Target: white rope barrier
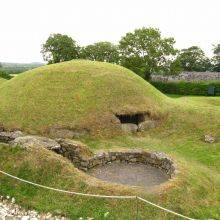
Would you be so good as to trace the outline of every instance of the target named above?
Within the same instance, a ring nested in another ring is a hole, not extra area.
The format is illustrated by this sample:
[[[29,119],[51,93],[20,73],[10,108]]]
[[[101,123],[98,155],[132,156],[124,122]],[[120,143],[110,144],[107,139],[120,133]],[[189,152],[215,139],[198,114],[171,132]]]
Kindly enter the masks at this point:
[[[190,220],[195,220],[195,219],[188,217],[170,210],[162,207],[149,201],[137,196],[111,196],[107,195],[89,194],[76,192],[59,189],[51,187],[46,186],[29,181],[22,179],[5,172],[0,170],[0,174],[1,173],[7,176],[25,183],[38,187],[42,188],[59,192],[64,193],[75,195],[91,197],[103,198],[120,199],[137,199],[142,201],[153,206],[158,208],[167,212],[183,218]]]
[[[136,199],[136,196],[113,196],[103,195],[89,194],[81,193],[77,192],[69,191],[64,190],[51,187],[50,187],[35,183],[22,179],[12,175],[0,170],[0,174],[1,173],[12,178],[28,184],[43,188],[59,192],[75,195],[83,196],[94,197],[104,198],[121,199]]]
[[[151,202],[140,197],[137,197],[138,199],[153,206],[163,210],[170,213],[186,219],[191,220],[196,220],[192,218],[191,218],[175,212],[168,209],[162,207]]]

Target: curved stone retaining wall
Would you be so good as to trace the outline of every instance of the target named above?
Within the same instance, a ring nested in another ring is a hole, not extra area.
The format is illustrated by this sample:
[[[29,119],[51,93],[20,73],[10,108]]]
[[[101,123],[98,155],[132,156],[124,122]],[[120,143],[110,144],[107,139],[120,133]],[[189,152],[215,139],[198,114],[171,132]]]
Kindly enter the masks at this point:
[[[166,172],[171,178],[175,175],[176,171],[176,167],[174,163],[171,158],[169,158],[166,154],[159,152],[154,152],[138,151],[136,150],[132,151],[127,151],[118,152],[113,151],[105,152],[98,154],[97,154],[93,157],[87,160],[82,160],[79,165],[78,168],[85,171],[99,165],[103,166],[103,165],[114,162],[134,163],[138,163],[150,165],[158,168]]]
[[[21,146],[22,148],[37,147],[43,147],[49,150],[51,150],[67,158],[79,169],[85,171],[92,168],[96,166],[102,166],[106,164],[114,162],[133,163],[138,163],[147,164],[158,168],[162,170],[168,174],[172,178],[175,174],[177,170],[175,164],[172,159],[165,154],[161,152],[149,152],[141,150],[115,151],[111,151],[93,154],[86,145],[78,141],[68,139],[64,139],[60,138],[54,140],[46,137],[26,135],[19,131],[13,132],[0,132],[0,142],[8,142],[12,146]]]
[[[81,142],[77,142],[72,140],[64,139],[57,139],[57,141],[60,145],[60,148],[55,150],[58,154],[64,155],[63,156],[68,158],[77,168],[86,172],[89,169],[91,169],[96,166],[102,166],[109,163],[115,162],[134,163],[138,163],[147,164],[161,169],[168,174],[171,178],[175,175],[177,170],[175,164],[172,159],[165,154],[161,152],[149,152],[141,150],[116,151],[111,151],[94,154],[88,149],[86,145],[82,144]]]

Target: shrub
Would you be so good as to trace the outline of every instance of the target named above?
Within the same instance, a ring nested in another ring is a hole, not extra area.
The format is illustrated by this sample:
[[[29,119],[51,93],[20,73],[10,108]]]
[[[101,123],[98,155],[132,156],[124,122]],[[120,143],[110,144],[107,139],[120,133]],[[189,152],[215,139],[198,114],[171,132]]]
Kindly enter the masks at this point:
[[[170,94],[189,95],[207,95],[208,88],[214,86],[216,89],[216,95],[220,95],[220,81],[213,81],[189,82],[182,81],[176,82],[165,82],[155,81],[151,81],[151,84],[157,88],[159,90],[164,93]]]
[[[11,76],[6,72],[0,69],[0,78],[9,79],[13,78],[11,77],[13,76]]]

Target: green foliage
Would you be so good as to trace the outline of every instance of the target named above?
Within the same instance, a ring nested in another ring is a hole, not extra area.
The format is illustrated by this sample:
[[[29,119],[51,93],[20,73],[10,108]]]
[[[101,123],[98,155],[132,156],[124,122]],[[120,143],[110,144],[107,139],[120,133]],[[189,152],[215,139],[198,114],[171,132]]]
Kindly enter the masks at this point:
[[[121,64],[137,73],[139,75],[146,79],[150,79],[150,74],[155,73],[162,73],[167,72],[167,68],[171,62],[170,55],[175,55],[177,51],[174,47],[175,40],[172,38],[162,38],[160,31],[158,29],[150,28],[146,28],[144,27],[140,29],[137,29],[133,32],[128,33],[120,40],[119,45],[120,51],[122,56],[121,59]]]
[[[183,71],[197,71],[201,72],[206,71],[220,71],[220,44],[214,47],[214,52],[215,56],[210,60],[198,46],[194,46],[180,51],[174,48],[175,41],[174,38],[163,38],[159,29],[143,27],[128,33],[120,39],[119,45],[115,45],[108,41],[99,42],[80,48],[72,38],[66,35],[58,34],[52,34],[43,45],[41,53],[42,52],[44,58],[49,64],[72,60],[78,58],[86,59],[94,61],[100,61],[119,64],[133,71],[144,79],[149,80],[152,73],[154,74],[173,75],[178,74]]]
[[[216,87],[218,91],[217,95],[220,95],[220,81],[216,81],[198,82],[186,82],[182,81],[178,82],[168,82],[152,81],[151,84],[153,85],[159,90],[164,93],[170,94],[189,95],[207,95],[208,87],[212,86]]]
[[[119,54],[118,47],[115,45],[109,42],[98,42],[94,44],[86,46],[87,47],[82,48],[81,53],[81,58],[96,61],[100,61],[112,63],[118,63],[119,61]]]
[[[182,65],[181,67],[181,62],[177,59],[176,59],[170,63],[169,68],[167,72],[168,75],[176,75],[182,72],[183,70]]]
[[[204,51],[203,53],[202,49],[196,46],[193,46],[187,49],[182,49],[178,56],[177,57],[177,61],[180,62],[181,66],[184,71],[202,71],[200,72],[206,71],[211,69],[211,63],[209,59],[209,58],[206,57]]]
[[[79,47],[77,46],[75,41],[70,37],[66,35],[58,34],[51,34],[47,40],[45,44],[43,44],[41,52],[43,55],[44,60],[48,62],[49,64],[61,62],[66,61],[68,61],[79,57]]]
[[[220,72],[220,44],[219,44],[215,46],[213,51],[214,53],[214,57],[212,59],[213,67],[213,71],[215,71]]]
[[[0,68],[0,78],[9,79],[13,78],[11,77],[13,76],[11,76],[5,71]]]

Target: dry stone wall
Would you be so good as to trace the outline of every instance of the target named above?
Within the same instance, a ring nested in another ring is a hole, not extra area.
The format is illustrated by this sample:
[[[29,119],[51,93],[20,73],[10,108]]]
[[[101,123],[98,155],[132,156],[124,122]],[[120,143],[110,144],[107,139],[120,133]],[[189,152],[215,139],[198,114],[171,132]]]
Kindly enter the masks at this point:
[[[167,156],[166,154],[159,152],[153,152],[139,151],[135,150],[131,151],[130,150],[128,151],[123,151],[119,152],[119,151],[115,152],[115,151],[104,152],[96,155],[88,160],[82,160],[80,164],[79,169],[87,171],[87,170],[99,165],[103,166],[104,165],[110,163],[116,162],[127,163],[139,163],[153,166],[158,168],[164,171],[172,178],[175,174],[177,169],[172,159]]]
[[[220,72],[184,72],[180,74],[175,76],[173,75],[168,76],[158,75],[152,75],[152,81],[172,82],[181,81],[193,82],[200,81],[220,80]]]
[[[93,154],[86,145],[78,141],[68,139],[64,139],[60,138],[55,140],[46,137],[26,135],[19,131],[11,132],[0,132],[0,141],[8,143],[11,147],[18,146],[27,149],[33,147],[42,147],[55,152],[69,159],[74,165],[76,167],[81,170],[86,171],[96,166],[101,166],[105,165],[109,163],[117,162],[124,163],[138,163],[150,165],[158,168],[162,170],[168,174],[172,178],[176,174],[177,170],[176,166],[173,160],[165,154],[161,152],[149,152],[142,150],[113,151],[101,152],[102,153]]]

